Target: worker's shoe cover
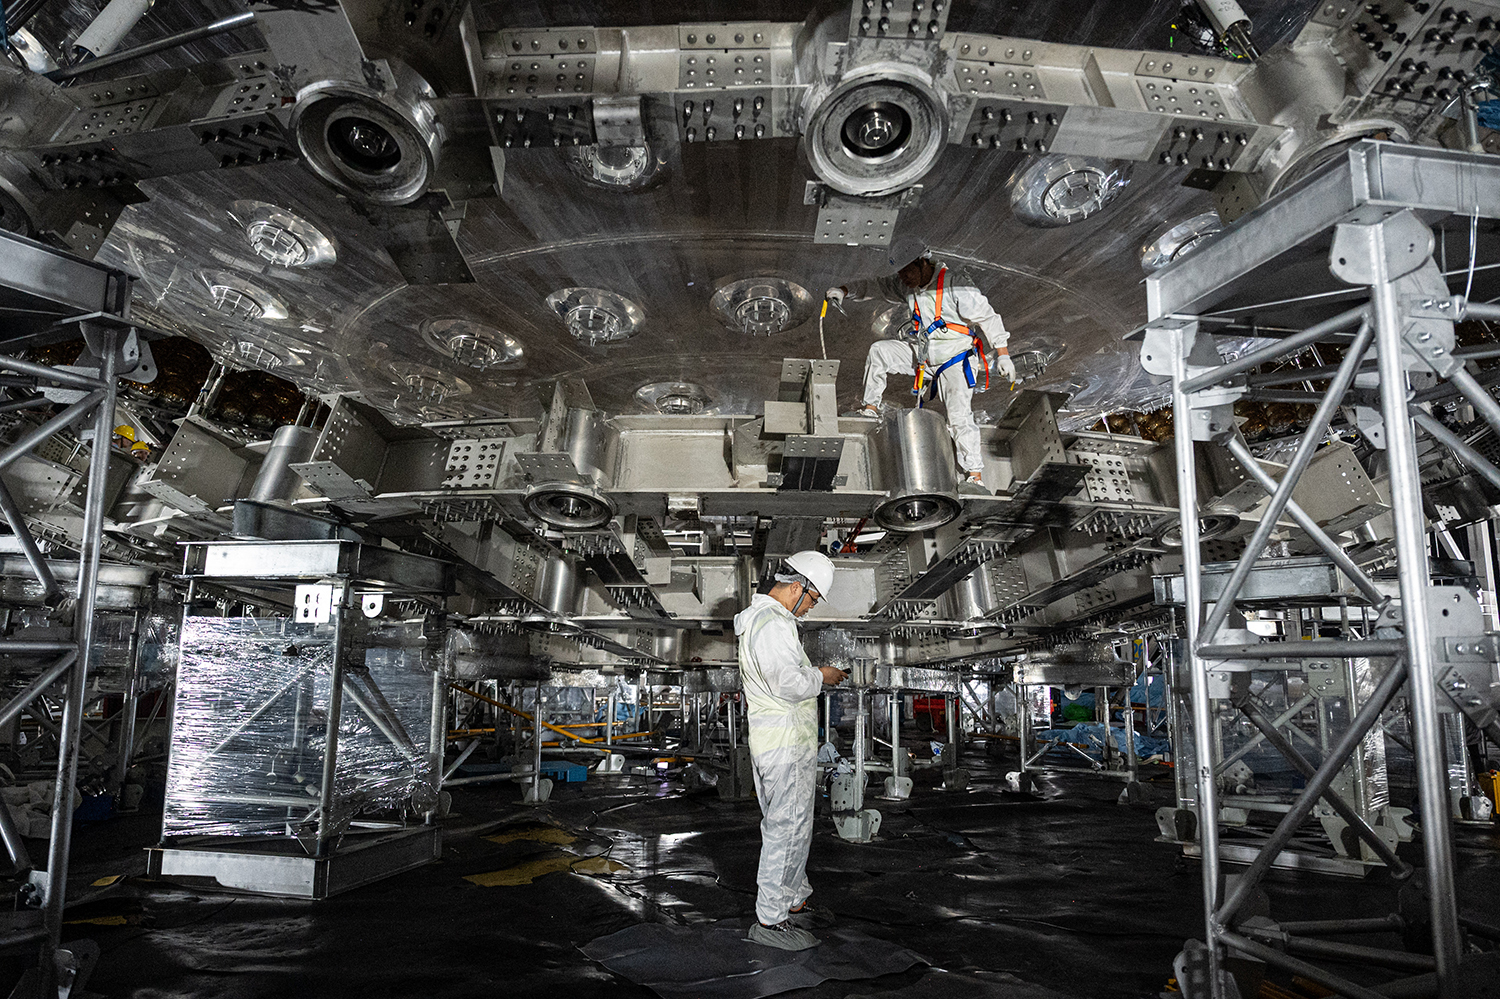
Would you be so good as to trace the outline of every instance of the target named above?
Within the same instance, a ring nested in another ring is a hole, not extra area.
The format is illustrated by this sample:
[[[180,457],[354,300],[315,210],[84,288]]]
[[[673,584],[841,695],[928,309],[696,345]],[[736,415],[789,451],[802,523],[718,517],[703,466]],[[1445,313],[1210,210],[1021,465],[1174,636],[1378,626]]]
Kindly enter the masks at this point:
[[[819,946],[821,942],[816,936],[806,930],[794,927],[789,920],[769,927],[757,922],[751,926],[748,937],[751,942],[788,951],[800,951]]]
[[[791,910],[788,916],[788,922],[795,927],[810,930],[818,926],[828,925],[830,921],[826,917],[822,910],[816,909],[811,905],[804,903],[801,907]]]

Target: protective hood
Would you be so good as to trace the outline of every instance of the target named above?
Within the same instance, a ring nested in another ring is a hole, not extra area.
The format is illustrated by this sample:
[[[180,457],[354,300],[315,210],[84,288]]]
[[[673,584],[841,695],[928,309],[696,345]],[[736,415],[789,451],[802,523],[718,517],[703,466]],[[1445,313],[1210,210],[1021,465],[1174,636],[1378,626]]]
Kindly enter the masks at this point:
[[[734,617],[733,622],[736,635],[743,634],[753,618],[765,612],[769,608],[791,616],[789,612],[777,601],[767,594],[755,594],[748,606]]]

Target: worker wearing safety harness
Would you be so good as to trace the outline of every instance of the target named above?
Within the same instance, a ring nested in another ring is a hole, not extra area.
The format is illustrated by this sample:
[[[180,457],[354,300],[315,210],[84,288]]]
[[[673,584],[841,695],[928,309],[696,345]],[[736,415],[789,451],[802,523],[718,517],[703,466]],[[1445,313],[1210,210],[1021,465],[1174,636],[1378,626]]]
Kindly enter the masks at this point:
[[[755,787],[763,817],[761,825],[762,843],[757,878],[756,921],[747,937],[754,943],[794,951],[815,947],[821,942],[804,927],[811,918],[806,864],[812,835],[817,773],[817,698],[824,684],[839,684],[847,674],[831,667],[812,667],[799,639],[796,622],[830,592],[834,577],[833,561],[818,551],[801,551],[787,558],[768,593],[758,593],[734,619],[742,686],[747,704],[749,742]]]
[[[958,461],[969,483],[982,485],[983,462],[978,426],[972,414],[972,396],[977,387],[982,392],[990,383],[1013,384],[1017,373],[1007,350],[1008,334],[1001,319],[982,292],[968,282],[960,280],[943,264],[933,260],[922,240],[903,235],[892,242],[890,264],[898,269],[894,287],[884,280],[828,289],[827,299],[837,306],[844,300],[862,301],[874,296],[873,283],[889,297],[900,293],[911,313],[911,329],[904,339],[876,341],[869,349],[865,370],[863,404],[853,415],[877,417],[889,374],[901,374],[914,378],[912,388],[919,408],[936,396],[946,407],[948,427],[956,445]],[[986,340],[998,353],[987,355]]]

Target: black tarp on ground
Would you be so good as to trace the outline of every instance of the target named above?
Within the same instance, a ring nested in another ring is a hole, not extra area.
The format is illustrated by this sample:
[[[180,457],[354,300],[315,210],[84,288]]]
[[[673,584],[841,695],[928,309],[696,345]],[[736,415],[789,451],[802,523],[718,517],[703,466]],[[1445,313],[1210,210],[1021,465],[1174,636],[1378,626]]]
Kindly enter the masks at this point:
[[[831,979],[850,981],[898,973],[926,961],[917,954],[849,928],[835,927],[814,931],[823,942],[819,947],[793,953],[747,941],[748,920],[728,920],[715,923],[680,926],[642,923],[595,940],[580,948],[584,954],[635,983],[647,986],[664,999],[757,999],[796,989],[809,988]]]

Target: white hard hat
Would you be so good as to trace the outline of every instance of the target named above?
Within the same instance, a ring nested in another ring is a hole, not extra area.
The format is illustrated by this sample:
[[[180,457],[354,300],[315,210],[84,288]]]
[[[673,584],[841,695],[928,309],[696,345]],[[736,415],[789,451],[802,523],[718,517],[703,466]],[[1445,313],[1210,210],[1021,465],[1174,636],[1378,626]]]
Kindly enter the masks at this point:
[[[899,270],[905,267],[917,259],[929,256],[930,251],[925,241],[921,237],[908,233],[894,237],[890,245],[889,252],[889,264],[893,270]]]
[[[835,573],[833,562],[825,555],[818,551],[804,550],[789,556],[786,560],[786,566],[803,576],[809,581],[818,594],[826,598],[830,593]]]

